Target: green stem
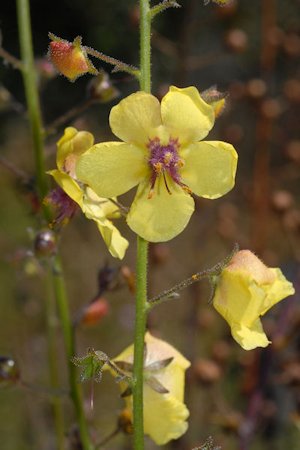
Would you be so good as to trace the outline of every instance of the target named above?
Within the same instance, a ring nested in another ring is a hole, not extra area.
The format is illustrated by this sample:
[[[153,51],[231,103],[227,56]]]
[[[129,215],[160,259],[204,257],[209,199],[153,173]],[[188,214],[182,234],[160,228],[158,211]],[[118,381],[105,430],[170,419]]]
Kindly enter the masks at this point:
[[[140,450],[144,449],[144,435],[143,412],[143,378],[144,356],[144,338],[146,326],[147,304],[147,258],[148,242],[138,236],[137,241],[137,258],[136,293],[136,308],[135,325],[134,348],[133,386],[133,414],[134,436],[134,450]]]
[[[41,112],[37,87],[36,81],[37,83],[34,61],[32,41],[29,2],[28,0],[17,0],[17,8],[20,43],[22,62],[22,66],[21,68],[23,77],[28,109],[29,118],[33,143],[38,193],[41,200],[47,193],[48,186],[44,159],[44,149]]]
[[[140,0],[140,88],[144,91],[150,93],[151,91],[151,13],[150,4],[149,0]]]
[[[132,391],[133,393],[133,413],[134,443],[134,450],[144,450],[144,425],[143,402],[143,378],[144,356],[144,337],[146,328],[147,306],[147,272],[148,242],[138,236],[137,239],[137,259],[136,282],[136,308],[135,321],[134,344],[134,356],[133,379]],[[151,92],[151,45],[150,41],[151,35],[151,21],[150,0],[139,0],[140,12],[140,89],[149,93]]]
[[[46,287],[47,291],[46,296],[46,309],[47,331],[48,357],[49,371],[51,388],[57,390],[59,389],[58,365],[56,353],[56,328],[55,319],[56,311],[54,299],[53,299],[51,294],[52,290],[52,279],[50,276],[50,272],[48,271],[46,283]],[[54,395],[50,397],[53,409],[56,434],[57,446],[58,450],[64,450],[65,446],[64,443],[65,439],[63,410],[61,401],[59,397]]]
[[[72,361],[72,358],[76,355],[74,333],[70,316],[66,291],[60,258],[56,255],[53,262],[53,280],[54,286],[62,328],[66,352],[68,366],[71,397],[75,408],[77,420],[78,422],[82,446],[84,450],[93,450],[94,446],[91,443],[83,407],[81,387],[77,380],[77,371],[75,366]]]
[[[29,0],[17,0],[17,8],[22,64],[22,71],[24,82],[26,99],[28,107],[29,119],[32,133],[38,193],[41,200],[47,193],[48,185],[46,175],[45,167],[43,133],[41,111],[37,86],[32,43]],[[71,395],[74,405],[79,426],[82,445],[84,450],[92,450],[93,446],[90,441],[87,425],[84,414],[80,388],[76,380],[76,369],[70,358],[75,354],[73,332],[70,318],[66,293],[59,255],[54,256],[52,280],[55,296],[59,311],[68,361],[68,366]],[[49,221],[50,216],[47,207],[43,209],[44,220]],[[55,418],[56,424],[60,421],[63,414],[62,409]],[[49,342],[49,351],[54,352],[54,341]],[[55,339],[54,333],[49,333],[49,339]],[[57,415],[58,407],[58,402],[54,411]],[[50,374],[56,368],[52,365]],[[51,359],[56,358],[56,355],[51,354]],[[55,380],[51,378],[51,384],[55,384]],[[64,426],[59,422],[59,427]]]

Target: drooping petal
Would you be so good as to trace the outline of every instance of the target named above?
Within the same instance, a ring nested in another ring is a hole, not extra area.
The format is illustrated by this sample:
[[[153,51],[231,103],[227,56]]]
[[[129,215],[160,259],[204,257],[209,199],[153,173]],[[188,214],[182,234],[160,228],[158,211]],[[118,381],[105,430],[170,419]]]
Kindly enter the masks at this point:
[[[195,87],[190,87],[182,89],[171,86],[168,93],[163,98],[161,104],[161,110],[162,122],[170,131],[174,138],[179,138],[179,142],[182,144],[196,142],[206,137],[211,128],[213,127],[215,116],[213,108],[204,101]]]
[[[112,197],[120,195],[126,192],[138,184],[145,176],[148,170],[147,163],[142,149],[133,145],[117,142],[107,142],[95,145],[87,151],[80,157],[76,166],[76,175],[79,180],[89,186],[101,197]]]
[[[181,232],[187,225],[194,210],[194,202],[193,198],[171,180],[169,176],[166,176],[166,181],[171,192],[170,194],[167,190],[162,175],[156,181],[152,198],[148,198],[150,190],[150,183],[147,179],[140,185],[127,217],[127,222],[130,228],[141,237],[151,242],[161,242],[170,240]]]
[[[258,318],[252,325],[250,329],[242,324],[238,324],[231,326],[231,332],[234,339],[240,344],[243,349],[247,350],[251,350],[257,347],[267,347],[271,343],[264,332],[262,326],[261,322]]]
[[[278,302],[287,297],[294,294],[295,290],[292,283],[287,280],[284,276],[282,272],[279,268],[269,268],[269,271],[273,274],[275,278],[274,282],[270,285],[263,286],[267,294],[261,308],[261,315],[263,315]]]
[[[107,217],[107,212],[112,213],[111,207],[105,208],[106,204],[112,205],[114,209],[118,209],[111,202],[100,198],[88,188],[87,188],[84,195],[83,200],[82,210],[86,217],[95,221],[107,247],[112,256],[123,260],[124,255],[129,244],[127,240],[121,235],[119,231]]]
[[[60,187],[64,190],[69,197],[73,200],[82,208],[83,200],[83,193],[80,187],[76,181],[67,174],[59,170],[52,170],[47,172],[48,174],[52,175],[55,180]]]
[[[186,163],[181,171],[182,181],[188,185],[195,194],[207,198],[214,199],[222,196],[232,189],[234,185],[237,163],[237,153],[231,144],[219,141],[209,141],[196,143],[181,151],[181,155]]]
[[[144,385],[144,404],[148,406],[144,409],[144,429],[146,434],[150,436],[157,445],[163,445],[173,439],[177,439],[185,433],[188,427],[188,423],[186,421],[189,416],[189,412],[184,403],[176,399],[173,395],[167,394],[161,394],[156,392],[146,385]]]
[[[97,221],[98,228],[107,247],[112,256],[116,258],[123,259],[125,255],[127,249],[130,243],[123,237],[119,231],[113,224],[113,223],[106,219],[105,225],[101,224],[100,221]]]
[[[123,99],[120,103],[112,108],[109,119],[112,131],[117,137],[126,142],[131,143],[136,143],[144,145],[147,143],[152,130],[160,126],[161,125],[160,104],[157,98],[150,94],[143,92],[136,92]]]
[[[86,131],[79,131],[73,127],[67,127],[64,132],[64,134],[57,143],[57,156],[56,160],[58,169],[69,173],[73,176],[73,167],[74,164],[69,164],[70,166],[68,169],[68,158],[74,159],[74,161],[84,152],[91,147],[94,143],[94,138],[92,134]]]

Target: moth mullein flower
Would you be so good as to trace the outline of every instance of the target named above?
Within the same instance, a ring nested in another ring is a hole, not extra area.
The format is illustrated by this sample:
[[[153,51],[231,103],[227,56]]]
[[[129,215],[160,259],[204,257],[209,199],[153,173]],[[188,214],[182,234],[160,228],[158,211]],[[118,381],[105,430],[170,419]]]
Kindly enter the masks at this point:
[[[167,241],[179,234],[186,226],[194,210],[194,202],[191,193],[211,199],[220,197],[229,191],[234,184],[237,161],[237,154],[231,144],[218,141],[198,142],[205,137],[213,126],[215,118],[214,109],[202,99],[197,89],[193,87],[182,89],[170,87],[169,91],[163,98],[161,102],[153,95],[143,92],[137,92],[124,99],[110,111],[110,126],[114,134],[125,142],[107,142],[96,144],[80,157],[76,166],[77,179],[90,186],[100,197],[108,197],[120,195],[138,185],[138,190],[127,217],[128,226],[140,236],[151,242]]]
[[[76,37],[73,42],[62,39],[50,33],[49,34],[51,41],[49,45],[48,57],[58,72],[65,76],[71,81],[75,81],[78,77],[88,73],[96,75],[98,72],[89,59],[84,48],[81,44],[82,40],[80,36]]]
[[[120,213],[118,207],[111,201],[107,199],[101,198],[90,188],[82,185],[76,178],[75,171],[75,165],[79,156],[92,146],[94,142],[94,138],[91,133],[84,131],[79,131],[72,127],[66,128],[63,136],[57,143],[58,148],[57,155],[57,169],[48,172],[71,199],[77,203],[87,218],[95,221],[102,236],[112,256],[122,259],[128,246],[128,241],[124,238],[121,235],[110,219],[114,219],[120,217]]]
[[[213,299],[213,304],[216,310],[223,316],[230,326],[233,338],[246,350],[250,350],[259,347],[264,347],[268,346],[270,342],[264,332],[262,326],[260,319],[270,308],[283,299],[291,295],[295,292],[292,284],[283,275],[279,268],[268,268],[258,257],[248,250],[241,250],[235,254],[228,265],[222,270]]]
[[[177,439],[186,432],[188,425],[186,421],[189,415],[189,411],[184,403],[184,381],[186,369],[190,366],[190,362],[172,346],[164,341],[153,337],[150,333],[146,333],[145,338],[144,381],[144,428],[145,434],[149,435],[157,445],[163,445],[173,439]],[[133,366],[133,355],[134,347],[132,344],[113,360],[120,369],[129,374],[132,370]],[[132,399],[131,390],[125,382],[121,381],[119,384],[132,421]]]

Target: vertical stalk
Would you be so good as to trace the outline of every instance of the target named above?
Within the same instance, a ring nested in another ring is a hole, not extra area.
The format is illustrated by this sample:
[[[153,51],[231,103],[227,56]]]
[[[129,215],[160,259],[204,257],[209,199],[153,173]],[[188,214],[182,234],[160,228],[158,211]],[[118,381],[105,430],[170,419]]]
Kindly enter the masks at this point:
[[[47,194],[47,181],[45,169],[44,155],[43,132],[40,106],[38,93],[36,83],[36,75],[33,52],[29,4],[28,0],[17,0],[17,7],[19,34],[22,62],[22,72],[27,103],[29,119],[30,123],[33,142],[33,147],[35,162],[37,184],[38,194],[41,199]]]
[[[61,322],[65,346],[69,376],[69,381],[71,393],[71,397],[74,405],[79,428],[81,441],[83,450],[93,450],[94,448],[90,440],[89,434],[84,412],[82,397],[81,386],[78,384],[77,379],[76,367],[72,362],[72,357],[75,356],[75,342],[73,329],[69,311],[68,302],[61,264],[59,256],[55,256],[53,263],[53,283],[57,299],[59,314]]]
[[[22,71],[32,136],[35,162],[35,166],[39,198],[42,199],[47,192],[47,181],[45,169],[43,131],[40,105],[38,92],[36,82],[36,73],[34,63],[31,28],[29,0],[17,0],[17,10],[22,62]],[[52,282],[61,322],[63,330],[63,334],[68,364],[69,380],[72,398],[80,431],[80,434],[83,450],[92,450],[93,446],[91,443],[83,408],[80,387],[77,383],[76,376],[76,368],[71,362],[71,358],[75,352],[74,337],[70,317],[66,292],[59,254],[57,254],[54,259],[53,265]],[[56,383],[57,372],[54,377],[55,366],[53,362],[56,358],[56,354],[53,353],[55,349],[55,336],[52,330],[48,330],[49,344],[50,373],[52,385]],[[57,402],[54,411],[58,435],[63,426],[61,422],[63,416],[63,412],[61,404]],[[49,211],[44,207],[43,212],[45,220],[48,221],[49,217]],[[48,312],[50,307],[48,304]],[[48,316],[48,324],[50,319]]]
[[[147,287],[147,272],[148,242],[138,236],[137,241],[136,305],[134,345],[134,361],[133,376],[134,380],[133,387],[133,415],[134,437],[134,450],[144,450],[144,444],[143,402],[143,376],[144,354],[144,338],[146,325]],[[150,43],[151,29],[150,4],[149,0],[140,0],[140,86],[141,90],[150,93],[151,89],[151,47]]]
[[[133,391],[133,414],[134,436],[134,450],[144,450],[144,434],[143,411],[143,377],[144,355],[144,338],[146,325],[147,279],[147,260],[148,242],[138,236],[137,241],[137,267],[136,290],[136,305],[134,347],[134,365],[133,374],[134,378]]]
[[[56,328],[55,319],[56,311],[54,299],[52,297],[52,278],[49,270],[48,269],[46,284],[46,309],[47,331],[48,358],[50,381],[51,388],[55,389],[59,389],[59,381],[56,350]],[[64,443],[65,439],[64,420],[62,404],[60,398],[54,395],[51,399],[52,407],[53,407],[54,421],[56,433],[57,449],[62,450],[66,449]]]
[[[150,4],[149,0],[140,0],[140,88],[144,91],[150,93],[151,91],[151,25],[150,8]]]

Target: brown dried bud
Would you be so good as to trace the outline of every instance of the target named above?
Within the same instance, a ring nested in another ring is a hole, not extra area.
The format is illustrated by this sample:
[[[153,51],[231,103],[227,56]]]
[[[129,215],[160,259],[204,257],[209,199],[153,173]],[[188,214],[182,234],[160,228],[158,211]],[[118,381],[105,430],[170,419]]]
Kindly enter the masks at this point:
[[[46,229],[41,231],[36,235],[34,242],[34,249],[36,256],[42,257],[45,256],[49,256],[53,255],[56,251],[57,246],[56,245],[56,237],[55,233],[51,230],[50,229]]]
[[[129,409],[127,408],[125,408],[120,414],[118,418],[118,425],[121,431],[126,434],[133,434],[132,415]]]
[[[0,356],[0,386],[2,387],[17,383],[18,382],[20,378],[20,374],[19,369],[16,363],[13,359],[8,357]]]

